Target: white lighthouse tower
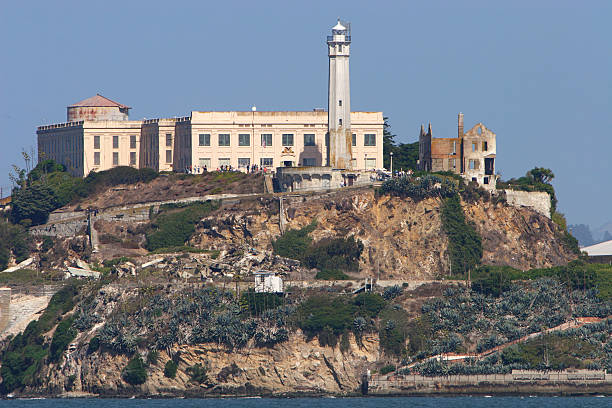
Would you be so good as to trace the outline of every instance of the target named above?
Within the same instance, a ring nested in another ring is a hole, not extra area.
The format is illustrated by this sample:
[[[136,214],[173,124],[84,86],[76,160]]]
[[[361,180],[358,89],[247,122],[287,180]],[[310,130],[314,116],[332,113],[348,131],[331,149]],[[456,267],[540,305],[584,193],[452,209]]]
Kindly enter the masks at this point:
[[[338,18],[338,22],[332,29],[332,35],[327,37],[329,62],[328,103],[328,128],[329,136],[328,165],[335,169],[352,169],[352,155],[351,151],[352,141],[350,114],[350,94],[349,61],[351,39],[350,32],[350,23],[342,22]]]

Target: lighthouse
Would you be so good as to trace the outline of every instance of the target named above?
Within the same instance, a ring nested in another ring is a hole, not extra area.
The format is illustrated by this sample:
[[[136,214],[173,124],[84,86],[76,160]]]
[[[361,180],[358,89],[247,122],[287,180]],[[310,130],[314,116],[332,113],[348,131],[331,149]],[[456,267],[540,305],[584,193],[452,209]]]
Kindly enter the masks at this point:
[[[350,23],[341,22],[339,18],[337,23],[332,29],[332,35],[327,37],[329,64],[328,99],[328,132],[329,138],[328,165],[335,169],[352,169],[352,154],[351,150],[352,140],[350,111],[350,93],[349,62],[351,38],[350,31]]]

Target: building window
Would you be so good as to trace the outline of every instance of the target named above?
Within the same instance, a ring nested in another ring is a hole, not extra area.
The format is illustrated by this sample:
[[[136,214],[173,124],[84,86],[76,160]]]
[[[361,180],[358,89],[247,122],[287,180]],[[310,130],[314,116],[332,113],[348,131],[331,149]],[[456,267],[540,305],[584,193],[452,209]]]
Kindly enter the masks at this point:
[[[136,149],[136,137],[135,135],[131,135],[130,138],[130,149]]]
[[[230,166],[230,158],[220,158],[218,159],[219,165],[219,167],[224,166]]]
[[[294,135],[292,134],[282,134],[282,145],[285,146],[293,146],[294,144]]]
[[[166,150],[166,162],[167,164],[172,163],[172,150]]]
[[[100,164],[100,152],[94,152],[94,164],[95,166],[99,166]]]
[[[250,166],[250,158],[238,158],[238,168],[245,168],[249,166]]]
[[[261,158],[260,161],[260,166],[263,167],[272,167],[273,165],[273,158]]]
[[[477,150],[477,144],[476,142],[472,142],[472,152],[478,151]]]
[[[261,145],[264,147],[268,147],[272,146],[272,134],[261,134]]]
[[[357,135],[353,133],[352,136],[352,146],[356,146],[357,136]]]
[[[166,136],[166,147],[171,147],[172,145],[172,134],[168,134],[164,135]]]
[[[482,146],[482,150],[484,151],[488,151],[488,143],[487,141],[483,141]]]
[[[340,52],[341,54],[342,50],[342,44],[338,44],[338,52]]]
[[[352,158],[351,160],[352,168],[355,169],[357,168],[357,160],[356,158]]]
[[[218,137],[218,146],[230,146],[230,134],[219,134]]]
[[[339,106],[342,106],[342,100],[339,100]]]
[[[326,133],[325,138],[325,146],[328,147],[329,147],[329,133]]]
[[[469,169],[474,170],[478,170],[479,168],[479,161],[475,159],[470,159],[469,162]]]
[[[365,169],[368,170],[372,170],[376,168],[376,159],[374,158],[366,158],[365,161]]]
[[[315,146],[315,134],[304,134],[304,146]]]
[[[484,177],[483,182],[485,184],[489,184],[489,179],[488,177]]]
[[[210,169],[211,163],[211,159],[209,158],[199,158],[198,162],[199,166],[203,168]]]
[[[131,166],[135,166],[136,164],[136,152],[130,152],[130,164]]]
[[[113,166],[117,166],[119,163],[119,153],[117,152],[113,152]]]
[[[339,126],[342,126],[342,120],[340,117],[339,122]]]
[[[100,149],[100,136],[94,136],[94,149]]]
[[[250,146],[250,134],[239,134],[239,146]]]
[[[376,134],[364,134],[364,146],[376,146]]]
[[[303,166],[316,166],[316,159],[314,158],[304,158],[303,161]]]
[[[119,136],[113,136],[112,143],[113,150],[114,149],[118,149],[119,147]]]
[[[452,154],[456,154],[456,141],[453,141],[453,147]]]
[[[210,134],[199,134],[199,146],[210,146]]]

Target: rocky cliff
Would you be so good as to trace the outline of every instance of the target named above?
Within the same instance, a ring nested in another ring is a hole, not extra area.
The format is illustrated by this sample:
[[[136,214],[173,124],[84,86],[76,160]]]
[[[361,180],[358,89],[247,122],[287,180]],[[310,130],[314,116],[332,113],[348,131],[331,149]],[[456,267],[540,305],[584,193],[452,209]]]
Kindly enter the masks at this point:
[[[382,279],[425,279],[438,278],[449,274],[451,267],[447,253],[448,240],[442,228],[440,213],[441,199],[431,198],[416,202],[412,199],[376,195],[372,188],[323,194],[284,197],[280,216],[278,199],[262,198],[225,204],[221,209],[200,222],[191,243],[201,248],[225,250],[245,245],[262,250],[270,250],[272,241],[280,235],[282,229],[298,229],[316,221],[316,229],[310,234],[315,241],[323,238],[353,236],[363,242],[364,248],[359,264],[359,270],[352,273],[355,277],[378,276]],[[559,237],[557,226],[548,218],[530,209],[481,201],[473,203],[462,202],[467,219],[475,225],[482,238],[483,246],[483,264],[507,265],[523,270],[564,264],[576,257],[563,244]]]
[[[359,346],[351,334],[349,351],[341,352],[339,348],[321,347],[316,339],[309,341],[299,332],[292,334],[288,341],[270,348],[246,348],[230,351],[215,344],[203,344],[195,346],[178,346],[171,351],[179,355],[177,376],[173,379],[164,376],[164,366],[169,359],[165,352],[161,352],[158,361],[147,368],[148,377],[146,382],[139,386],[131,386],[121,379],[121,373],[128,361],[128,357],[111,353],[97,353],[88,355],[86,344],[67,354],[66,360],[60,367],[48,366],[48,382],[46,393],[61,394],[68,388],[73,392],[106,395],[131,395],[135,394],[158,395],[246,395],[337,394],[347,394],[358,393],[362,374],[379,358],[378,335],[364,336]],[[208,380],[201,384],[193,383],[185,371],[189,367],[199,363],[206,367]],[[67,388],[67,382],[72,374],[75,381]]]

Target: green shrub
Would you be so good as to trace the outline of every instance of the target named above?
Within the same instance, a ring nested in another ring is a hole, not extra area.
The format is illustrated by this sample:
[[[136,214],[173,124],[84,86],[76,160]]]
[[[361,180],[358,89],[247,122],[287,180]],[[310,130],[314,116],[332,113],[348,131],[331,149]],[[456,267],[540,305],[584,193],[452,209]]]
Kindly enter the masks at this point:
[[[168,378],[174,379],[176,376],[178,365],[173,359],[167,361],[164,367],[164,376]]]
[[[26,259],[29,255],[31,244],[31,238],[23,226],[12,224],[6,220],[0,220],[0,270],[3,270],[7,268],[11,254],[15,256],[17,262],[20,262]]]
[[[450,255],[451,266],[453,274],[464,274],[479,264],[483,253],[481,238],[473,225],[467,223],[463,211],[458,195],[455,195],[445,200],[442,207],[442,227],[448,238],[448,248]]]
[[[18,187],[12,191],[11,217],[15,223],[38,225],[46,222],[50,212],[67,204],[89,196],[112,186],[123,184],[133,184],[139,182],[148,182],[157,177],[158,173],[151,169],[137,169],[127,166],[120,166],[100,172],[92,172],[85,178],[71,176],[64,166],[58,164],[51,160],[46,160],[39,163],[27,176],[21,175],[18,181]]]
[[[429,174],[425,174],[419,177],[409,177],[409,176],[394,178],[384,181],[379,190],[379,193],[382,194],[398,196],[403,198],[408,197],[416,201],[428,198],[437,197],[445,198],[454,196],[457,192],[456,181],[452,181],[452,178]]]
[[[498,297],[504,292],[509,289],[513,279],[514,280],[521,276],[521,271],[520,271],[508,266],[486,266],[484,265],[477,268],[471,273],[472,285],[472,289],[476,292],[491,296]]]
[[[360,315],[369,317],[374,318],[386,307],[386,303],[384,299],[381,295],[375,293],[367,292],[360,293],[354,298],[353,303],[359,310]]]
[[[207,373],[207,369],[199,363],[195,364],[196,365],[191,366],[186,369],[187,374],[190,376],[190,381],[200,384],[207,382],[208,378]]]
[[[396,366],[391,364],[389,365],[383,366],[380,370],[380,374],[383,375],[393,372],[396,370]]]
[[[430,322],[427,316],[422,316],[409,322],[406,326],[406,333],[408,341],[408,353],[413,356],[426,351],[427,349],[428,343],[433,337],[433,330]]]
[[[78,331],[72,327],[75,318],[72,316],[61,321],[58,325],[54,333],[49,350],[49,360],[52,362],[58,362],[61,360],[63,353],[71,342],[76,338]]]
[[[338,270],[332,269],[333,270],[328,270],[318,271],[316,275],[315,274],[315,279],[322,280],[349,280],[352,278],[345,273]]]
[[[95,352],[99,349],[100,345],[100,340],[98,336],[94,336],[90,341],[88,345],[87,353],[90,354],[91,354]]]
[[[336,337],[345,330],[351,328],[356,307],[344,297],[316,295],[309,298],[299,306],[297,314],[299,317],[298,325],[308,336],[313,337],[326,330],[325,336],[330,332]]]
[[[310,268],[316,268],[323,273],[319,275],[319,279],[327,277],[334,277],[346,279],[346,275],[341,272],[358,269],[358,261],[364,248],[362,243],[358,241],[353,237],[347,238],[325,238],[309,246],[304,255],[304,264]]]
[[[242,293],[241,299],[248,309],[251,316],[260,316],[265,310],[274,309],[283,304],[283,296],[275,293],[255,293],[252,288]]]
[[[408,322],[408,316],[404,309],[398,308],[388,308],[380,313],[380,321],[379,332],[380,346],[386,354],[398,357],[405,355],[407,335],[405,328]]]
[[[150,350],[147,355],[147,364],[149,365],[153,365],[157,364],[159,357],[159,352],[155,350]]]
[[[215,202],[208,201],[204,203],[193,203],[182,208],[178,208],[170,206],[162,206],[159,213],[155,216],[150,229],[146,234],[146,249],[150,251],[154,251],[159,248],[184,246],[186,242],[195,231],[195,224],[212,211],[218,208],[219,204]]]
[[[43,239],[41,247],[41,252],[46,252],[51,249],[54,245],[54,241],[52,237],[48,236],[43,236]]]
[[[128,383],[132,385],[139,385],[145,383],[147,378],[147,373],[145,367],[145,365],[140,356],[138,356],[131,359],[123,370],[122,373],[122,378]]]
[[[306,253],[312,241],[309,235],[316,227],[316,223],[314,222],[298,230],[291,229],[286,231],[282,236],[272,242],[272,245],[275,253],[280,256],[292,259],[303,260]]]

